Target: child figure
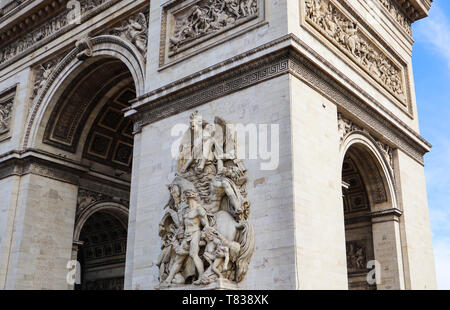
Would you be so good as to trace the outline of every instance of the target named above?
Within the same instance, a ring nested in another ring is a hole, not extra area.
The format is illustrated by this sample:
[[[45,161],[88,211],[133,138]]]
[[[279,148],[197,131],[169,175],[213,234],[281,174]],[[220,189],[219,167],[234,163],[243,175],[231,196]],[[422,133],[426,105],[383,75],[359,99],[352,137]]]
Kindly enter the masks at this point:
[[[208,227],[203,233],[205,241],[207,242],[203,256],[210,265],[210,267],[215,274],[220,278],[222,278],[222,275],[218,268],[223,262],[222,272],[227,271],[227,267],[229,262],[229,242],[223,238],[219,236],[218,232],[214,228]]]

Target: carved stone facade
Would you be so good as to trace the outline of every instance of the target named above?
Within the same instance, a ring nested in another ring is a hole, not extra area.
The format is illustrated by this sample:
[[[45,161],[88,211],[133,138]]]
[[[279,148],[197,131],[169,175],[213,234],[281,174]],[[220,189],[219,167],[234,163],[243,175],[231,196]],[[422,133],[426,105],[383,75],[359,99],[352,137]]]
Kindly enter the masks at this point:
[[[412,35],[411,23],[410,20],[399,6],[395,1],[396,0],[378,0],[382,5],[390,14],[395,20],[403,29],[408,35]]]
[[[46,22],[43,26],[38,27],[30,32],[21,35],[11,43],[1,48],[0,53],[0,65],[3,63],[16,56],[31,51],[37,44],[44,43],[46,38],[54,37],[63,33],[76,25],[77,20],[71,18],[73,9],[67,7],[64,11]],[[95,11],[96,13],[100,10],[105,9],[110,5],[119,0],[80,0],[80,21],[84,18],[86,18]]]
[[[393,59],[366,31],[358,21],[333,0],[305,0],[305,19],[311,25],[340,50],[345,54],[390,92],[394,96],[399,99],[404,106],[409,108],[409,96],[406,84],[407,82],[405,65],[401,64]]]
[[[0,289],[201,289],[410,289],[435,287],[433,259],[423,168],[424,156],[432,146],[419,134],[411,62],[411,24],[428,13],[430,0],[373,0],[373,5],[361,0],[168,0],[91,0],[69,1],[41,0],[37,1],[2,1],[0,8],[0,264]],[[79,260],[81,267],[81,284],[67,282],[67,263]],[[368,284],[367,276],[375,259],[382,267],[381,283]]]
[[[37,96],[41,90],[42,90],[50,76],[53,71],[58,63],[62,58],[63,57],[59,56],[45,63],[40,65],[36,68],[35,69],[34,84],[33,91],[31,96],[31,100],[32,100],[37,97]]]
[[[147,51],[148,31],[148,8],[146,8],[131,16],[126,20],[122,22],[120,26],[114,27],[110,30],[105,32],[105,34],[111,34],[122,38],[128,41],[134,45],[139,51],[145,59]]]
[[[0,135],[7,133],[10,129],[12,115],[15,96],[15,88],[13,91],[9,91],[2,94],[0,92]]]
[[[242,34],[246,30],[264,25],[265,15],[265,1],[259,0],[242,0],[238,1],[222,0],[214,0],[186,1],[178,0],[164,4],[161,21],[160,66],[166,65],[176,61],[180,58],[184,58],[195,52],[199,49],[206,49],[215,45],[222,40]]]
[[[203,37],[207,38],[237,26],[257,16],[258,12],[258,0],[231,1],[221,0],[205,0],[196,3],[192,6],[175,15],[175,27],[169,39],[169,50],[174,53],[185,45],[196,41]]]
[[[341,113],[338,113],[338,129],[340,140],[343,141],[346,136],[351,132],[358,131],[363,132],[369,135],[374,141],[380,152],[388,164],[392,172],[393,172],[394,161],[393,156],[394,149],[388,145],[380,141],[376,138],[371,135],[366,129],[357,125],[350,120],[346,119]]]
[[[162,239],[162,252],[158,259],[160,288],[192,283],[196,285],[207,285],[224,279],[234,283],[242,282],[247,272],[255,244],[253,227],[248,220],[250,213],[250,203],[247,198],[247,171],[242,160],[237,158],[237,145],[235,127],[217,116],[213,124],[205,123],[197,111],[190,116],[190,128],[185,134],[181,142],[178,163],[177,175],[169,186],[170,198],[164,209],[164,215],[159,225],[160,229],[159,233]]]

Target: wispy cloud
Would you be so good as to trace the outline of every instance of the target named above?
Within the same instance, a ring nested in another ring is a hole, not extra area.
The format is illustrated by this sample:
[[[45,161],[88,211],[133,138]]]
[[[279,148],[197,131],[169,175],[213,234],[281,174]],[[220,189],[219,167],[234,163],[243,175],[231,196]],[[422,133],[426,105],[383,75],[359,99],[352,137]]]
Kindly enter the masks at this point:
[[[445,15],[443,10],[440,8],[439,4],[435,2],[432,7],[430,11],[429,17],[423,21],[417,24],[414,30],[415,34],[414,36],[417,42],[421,42],[425,43],[438,54],[445,58],[450,69],[450,22],[449,18]]]

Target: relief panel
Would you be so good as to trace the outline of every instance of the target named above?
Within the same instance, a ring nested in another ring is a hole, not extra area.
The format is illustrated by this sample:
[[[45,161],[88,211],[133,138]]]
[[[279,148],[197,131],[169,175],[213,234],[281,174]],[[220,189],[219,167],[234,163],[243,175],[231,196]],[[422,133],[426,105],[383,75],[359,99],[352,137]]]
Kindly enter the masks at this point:
[[[380,41],[380,37],[375,38],[371,31],[353,11],[352,15],[345,1],[341,4],[334,0],[301,0],[302,6],[301,25],[310,32],[340,57],[359,72],[368,77],[369,82],[393,99],[393,102],[412,118],[412,112],[407,65],[401,58],[392,51],[388,53],[385,43]]]
[[[10,135],[8,135],[10,131],[11,127],[11,123],[15,94],[15,88],[6,91],[0,94],[0,141]]]
[[[243,0],[239,1],[221,0],[179,0],[177,1],[172,1],[163,7],[161,30],[160,66],[192,54],[198,50],[205,49],[225,40],[249,30],[256,26],[260,25],[264,20],[264,0]]]

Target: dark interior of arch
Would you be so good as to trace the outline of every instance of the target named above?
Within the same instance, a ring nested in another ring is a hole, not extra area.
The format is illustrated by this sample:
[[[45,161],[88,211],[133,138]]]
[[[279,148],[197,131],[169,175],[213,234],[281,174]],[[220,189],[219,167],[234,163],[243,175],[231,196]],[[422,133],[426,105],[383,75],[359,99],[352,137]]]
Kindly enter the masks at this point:
[[[352,154],[354,152],[348,152],[344,159],[342,168],[344,219],[345,219],[345,231],[348,279],[349,289],[354,290],[372,290],[376,289],[376,285],[369,285],[366,279],[369,271],[367,268],[367,262],[374,259],[374,253],[372,227],[370,212],[371,208],[366,186],[363,175],[364,171],[360,170],[356,164]]]
[[[122,290],[124,286],[124,277],[126,250],[127,230],[122,221],[110,213],[102,211],[98,211],[89,217],[81,230],[79,240],[85,243],[80,248],[78,252],[78,260],[81,266],[81,284],[74,287],[79,290]]]
[[[58,99],[49,121],[46,126],[44,137],[44,143],[50,144],[58,148],[71,152],[76,152],[80,146],[83,150],[83,156],[90,165],[103,165],[127,172],[131,171],[131,164],[133,141],[131,120],[124,118],[122,110],[129,106],[129,101],[136,97],[133,79],[126,65],[117,59],[107,57],[90,60],[90,64],[86,65],[68,84]],[[87,120],[94,118],[95,120],[85,141],[81,141],[80,137],[86,125]],[[94,110],[101,105],[100,112],[93,116]]]

